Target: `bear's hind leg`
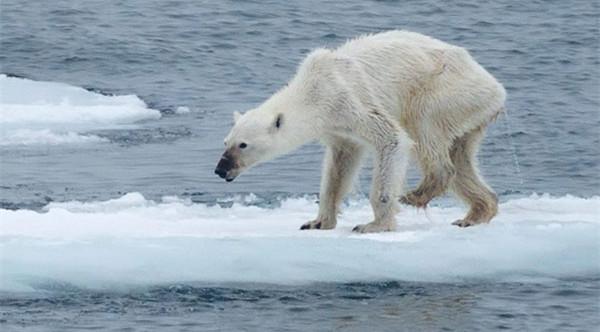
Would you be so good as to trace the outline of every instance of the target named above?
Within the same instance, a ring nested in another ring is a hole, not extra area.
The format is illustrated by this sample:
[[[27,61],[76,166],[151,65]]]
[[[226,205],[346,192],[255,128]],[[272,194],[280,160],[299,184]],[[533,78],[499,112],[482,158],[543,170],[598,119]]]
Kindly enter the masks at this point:
[[[417,207],[426,207],[429,202],[434,198],[444,193],[448,187],[455,175],[455,165],[453,164],[449,155],[449,148],[443,147],[439,147],[427,149],[423,149],[422,146],[417,147],[417,153],[422,171],[423,177],[417,188],[408,193],[399,200],[403,203]]]
[[[300,229],[302,230],[311,229],[331,229],[335,228],[337,221],[337,214],[339,206],[345,195],[350,191],[352,184],[360,165],[363,154],[363,147],[358,144],[340,139],[333,142],[328,146],[325,154],[319,199],[319,213],[316,219],[303,224]]]
[[[482,126],[456,140],[451,151],[451,157],[456,169],[456,175],[451,184],[451,189],[464,201],[470,206],[469,213],[462,219],[456,221],[452,224],[461,227],[467,227],[482,223],[487,223],[497,214],[498,208],[498,201],[496,195],[484,181],[479,174],[477,166],[476,154],[481,140],[485,132]]]

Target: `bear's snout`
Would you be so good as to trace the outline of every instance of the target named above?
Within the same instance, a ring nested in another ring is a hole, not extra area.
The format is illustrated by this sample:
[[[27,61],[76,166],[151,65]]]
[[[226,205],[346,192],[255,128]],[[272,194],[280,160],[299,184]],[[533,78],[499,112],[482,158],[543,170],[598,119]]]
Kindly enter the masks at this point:
[[[215,175],[216,173],[219,177],[224,178],[226,177],[227,171],[226,171],[223,169],[217,167],[215,170]]]
[[[226,153],[221,157],[215,169],[215,174],[229,182],[233,181],[234,177],[228,177],[228,173],[235,167],[232,157]]]

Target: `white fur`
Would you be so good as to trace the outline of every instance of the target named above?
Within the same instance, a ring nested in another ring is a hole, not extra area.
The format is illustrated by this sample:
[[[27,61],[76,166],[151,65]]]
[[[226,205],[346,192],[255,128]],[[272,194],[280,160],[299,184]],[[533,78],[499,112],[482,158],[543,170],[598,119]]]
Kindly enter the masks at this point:
[[[335,227],[339,204],[349,189],[366,149],[374,153],[374,169],[371,199],[375,217],[374,222],[357,226],[356,230],[362,232],[389,231],[395,228],[394,219],[411,150],[419,161],[424,172],[423,190],[428,191],[426,185],[446,187],[453,181],[455,172],[450,152],[456,140],[474,131],[483,129],[503,108],[505,97],[504,89],[491,75],[475,62],[466,50],[417,33],[402,31],[390,31],[383,33],[364,36],[350,41],[335,50],[317,49],[308,55],[289,84],[255,109],[236,117],[235,124],[225,141],[228,150],[239,159],[240,168],[233,171],[235,176],[248,167],[292,150],[310,141],[319,140],[327,146],[323,170],[319,214],[315,220],[306,224],[304,228],[330,229]],[[274,125],[279,114],[283,118],[279,129]],[[441,190],[432,188],[429,200]],[[242,150],[237,147],[243,141],[249,146]],[[477,178],[478,173],[475,168],[469,175]]]

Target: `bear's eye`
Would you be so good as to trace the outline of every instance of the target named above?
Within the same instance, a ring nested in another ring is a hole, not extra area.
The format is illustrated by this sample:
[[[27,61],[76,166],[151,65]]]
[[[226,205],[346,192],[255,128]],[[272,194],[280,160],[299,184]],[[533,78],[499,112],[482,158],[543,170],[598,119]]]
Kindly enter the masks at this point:
[[[244,143],[240,143],[239,146],[242,150],[243,149],[247,147],[247,144],[243,142]]]
[[[275,123],[275,127],[279,129],[281,125],[282,120],[282,116],[283,115],[279,114],[276,119]]]

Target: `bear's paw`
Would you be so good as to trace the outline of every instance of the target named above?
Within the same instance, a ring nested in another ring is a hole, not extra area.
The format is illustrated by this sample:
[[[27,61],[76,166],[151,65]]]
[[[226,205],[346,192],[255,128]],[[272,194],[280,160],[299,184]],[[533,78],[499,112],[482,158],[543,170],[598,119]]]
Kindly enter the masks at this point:
[[[325,230],[334,229],[336,225],[334,224],[336,223],[326,222],[324,221],[319,219],[315,219],[317,220],[310,221],[304,224],[300,227],[300,230],[307,230],[314,229]]]
[[[361,233],[367,233],[386,232],[396,231],[396,226],[395,222],[381,223],[383,222],[370,222],[372,223],[365,224],[361,224],[354,227],[352,231],[354,232]]]

